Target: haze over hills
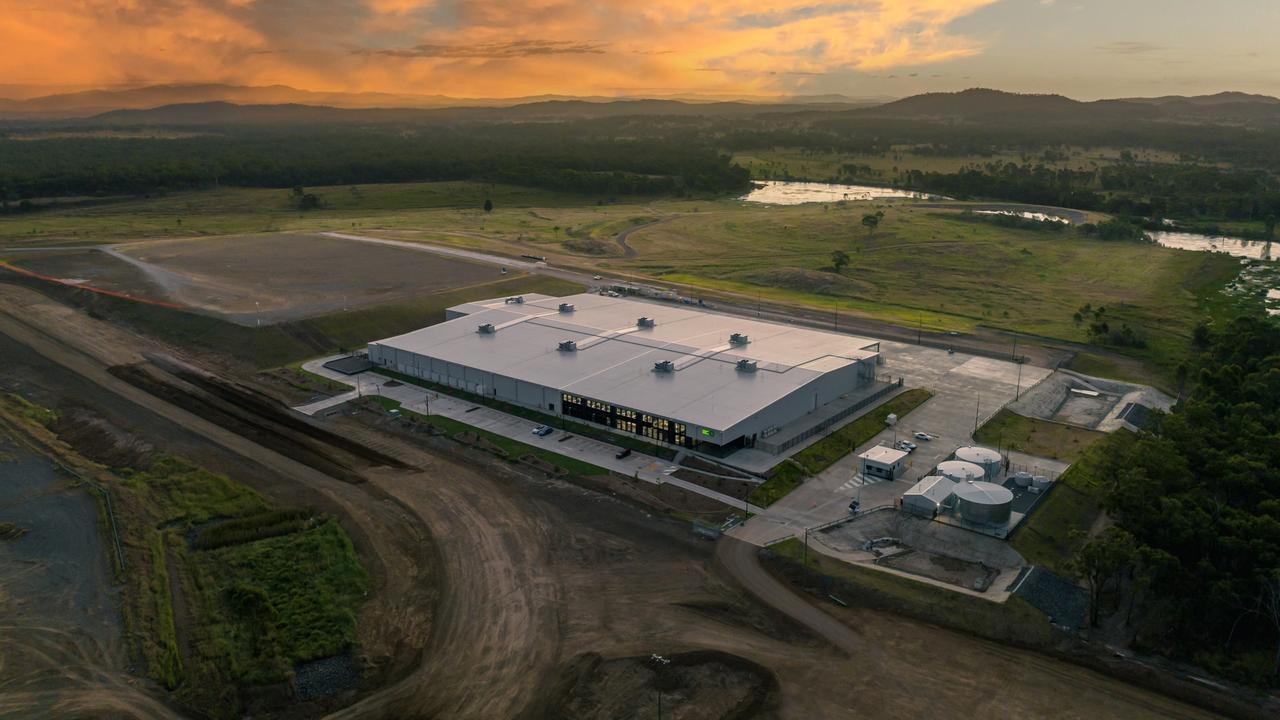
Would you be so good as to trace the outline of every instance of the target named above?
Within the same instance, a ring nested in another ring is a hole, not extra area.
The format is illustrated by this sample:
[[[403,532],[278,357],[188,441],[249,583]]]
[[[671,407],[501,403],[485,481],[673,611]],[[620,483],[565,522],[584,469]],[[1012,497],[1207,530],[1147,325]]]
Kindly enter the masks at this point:
[[[758,104],[837,104],[851,106],[880,104],[892,99],[887,97],[862,98],[831,94],[808,96],[758,96],[754,97],[689,94],[643,98],[624,96],[588,96],[544,95],[504,98],[461,98],[435,94],[398,94],[375,92],[328,92],[301,90],[284,85],[250,86],[223,84],[182,84],[149,86],[119,90],[91,90],[45,95],[20,99],[0,99],[0,118],[82,118],[116,110],[150,109],[170,105],[222,102],[240,105],[301,105],[348,109],[426,109],[460,107],[504,107],[557,100],[597,103],[650,99],[674,100],[686,103],[713,103],[732,102]]]

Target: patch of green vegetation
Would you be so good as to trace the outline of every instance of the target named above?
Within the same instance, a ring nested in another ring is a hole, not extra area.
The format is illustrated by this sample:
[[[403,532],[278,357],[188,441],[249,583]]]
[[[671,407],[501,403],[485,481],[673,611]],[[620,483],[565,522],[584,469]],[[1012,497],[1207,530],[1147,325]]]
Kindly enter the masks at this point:
[[[1046,420],[1022,416],[1003,408],[973,435],[977,442],[995,447],[1073,463],[1090,445],[1107,436],[1102,432]]]
[[[224,476],[206,470],[182,458],[167,455],[156,457],[148,469],[129,474],[124,481],[127,488],[146,503],[159,524],[167,527],[196,525],[213,518],[245,516],[261,512],[267,507],[262,497],[251,489]]]
[[[1104,478],[1099,475],[1106,458],[1132,443],[1135,436],[1126,430],[1118,430],[1087,447],[1076,462],[1065,471],[1049,493],[1015,531],[1010,540],[1010,545],[1030,563],[1041,565],[1066,576],[1073,575],[1070,562],[1103,512],[1101,502],[1104,490]]]
[[[557,427],[566,432],[598,440],[602,442],[669,460],[673,459],[677,453],[674,449],[646,442],[640,438],[628,436],[545,413],[540,411],[462,390],[383,368],[375,368],[373,372],[404,382],[497,409],[503,412],[553,427]]]
[[[9,541],[19,539],[29,531],[25,528],[21,527],[9,522],[0,522],[0,541]]]
[[[336,521],[305,510],[275,508],[252,489],[176,456],[157,456],[146,469],[122,474],[117,505],[127,546],[144,548],[143,553],[132,552],[136,569],[127,579],[126,624],[135,630],[136,647],[149,676],[173,690],[178,701],[216,719],[243,715],[243,688],[285,681],[295,663],[346,651],[354,641],[356,612],[368,589],[368,581],[347,536]],[[175,604],[180,596],[184,604],[180,628]]]
[[[749,497],[750,503],[763,507],[768,506],[801,485],[807,477],[820,473],[862,444],[867,442],[884,429],[887,416],[892,413],[901,418],[929,399],[933,395],[928,389],[916,388],[899,394],[799,452],[778,466],[765,482],[755,488]]]
[[[232,545],[241,544],[302,531],[313,524],[317,519],[312,512],[305,510],[273,510],[245,517],[232,519],[207,528],[200,532],[192,544],[193,549],[210,550]]]
[[[856,597],[842,599],[944,625],[980,636],[1027,645],[1040,646],[1049,644],[1053,638],[1053,631],[1045,615],[1020,598],[1011,597],[1002,604],[917,581],[891,573],[844,562],[821,554],[811,549],[807,554],[808,569],[845,582],[845,587],[856,593]],[[806,555],[801,540],[792,538],[768,547],[768,551],[797,564],[803,563]]]
[[[146,530],[147,543],[146,548],[148,560],[145,601],[149,606],[145,614],[150,626],[142,635],[143,653],[148,663],[148,675],[171,690],[177,687],[184,677],[176,632],[164,533],[156,530]]]
[[[35,404],[16,394],[4,393],[4,397],[8,402],[9,409],[24,419],[45,427],[51,426],[57,419],[57,414],[52,410]]]
[[[332,518],[313,528],[192,554],[203,609],[212,616],[205,620],[197,645],[201,663],[209,663],[239,681],[256,684],[282,681],[294,664],[346,652],[355,640],[356,610],[368,590],[368,577],[356,558],[351,541]]]

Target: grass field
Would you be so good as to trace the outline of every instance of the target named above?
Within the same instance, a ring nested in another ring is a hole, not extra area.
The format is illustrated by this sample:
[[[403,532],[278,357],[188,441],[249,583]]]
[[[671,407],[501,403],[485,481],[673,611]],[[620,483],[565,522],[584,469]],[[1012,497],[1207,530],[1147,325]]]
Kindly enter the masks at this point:
[[[536,254],[555,264],[637,279],[653,278],[681,287],[685,293],[722,292],[862,316],[937,331],[967,331],[986,326],[1068,341],[1089,342],[1086,326],[1072,317],[1083,304],[1105,307],[1112,326],[1129,324],[1149,347],[1120,349],[1139,363],[1098,362],[1091,366],[1110,376],[1168,384],[1168,376],[1185,355],[1191,330],[1204,312],[1203,303],[1238,273],[1238,263],[1225,256],[1173,250],[1145,244],[1105,242],[1073,232],[1046,233],[960,220],[955,213],[897,202],[761,206],[732,199],[704,200],[655,199],[606,204],[558,193],[461,183],[311,188],[325,199],[323,208],[306,212],[291,210],[289,191],[229,189],[0,218],[0,243],[96,242],[153,235],[354,229],[372,235],[468,247],[512,255]],[[627,258],[613,237],[621,230],[646,223],[627,239],[637,256]],[[861,225],[862,215],[877,208],[886,214],[873,234]],[[831,272],[833,251],[847,252],[852,260],[842,273]],[[492,213],[481,210],[484,196],[495,199]]]
[[[1003,408],[974,434],[974,440],[983,444],[1037,456],[1070,462],[1077,460],[1086,449],[1099,440],[1105,438],[1106,434],[1101,432],[1041,419],[1025,417]]]
[[[897,414],[900,419],[933,396],[929,390],[917,388],[905,391],[797,453],[788,460],[778,465],[766,481],[753,490],[749,498],[750,502],[761,507],[768,506],[798,487],[807,477],[821,472],[861,445],[869,441],[885,427],[885,420],[890,413]]]
[[[1101,502],[1104,478],[1099,476],[1099,465],[1101,458],[1116,452],[1134,437],[1128,431],[1120,430],[1089,446],[1082,455],[1059,479],[1050,493],[1021,525],[1010,539],[1011,545],[1030,563],[1042,565],[1062,574],[1071,575],[1068,564],[1079,548],[1081,541],[1071,539],[1074,532],[1088,533],[1103,513]]]
[[[687,215],[635,232],[628,241],[640,255],[625,265],[630,271],[685,284],[858,313],[910,326],[922,322],[933,329],[966,331],[981,325],[1085,343],[1089,340],[1084,322],[1078,325],[1072,316],[1083,304],[1106,307],[1111,325],[1128,324],[1149,343],[1147,348],[1126,350],[1165,372],[1182,360],[1204,296],[1215,292],[1238,272],[1238,262],[1228,257],[1170,250],[1147,244],[1105,242],[1072,233],[1043,233],[963,221],[950,214],[899,203],[880,203],[885,215],[878,230],[871,234],[859,223],[867,203],[782,207],[749,207]],[[844,250],[852,260],[840,275],[831,271],[831,253]]]

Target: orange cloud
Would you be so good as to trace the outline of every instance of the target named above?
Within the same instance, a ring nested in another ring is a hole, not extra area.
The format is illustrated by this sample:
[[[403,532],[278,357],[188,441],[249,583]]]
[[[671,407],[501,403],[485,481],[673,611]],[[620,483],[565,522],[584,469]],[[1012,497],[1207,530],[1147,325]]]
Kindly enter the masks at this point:
[[[368,90],[492,97],[545,93],[612,94],[651,92],[773,93],[800,90],[816,75],[839,70],[870,71],[943,62],[981,52],[981,43],[948,30],[950,23],[996,0],[724,0],[716,2],[608,0],[515,0],[500,3],[465,0],[332,0],[314,3],[255,0],[48,0],[0,12],[0,75],[15,83],[71,85],[215,82],[292,85],[316,90]]]

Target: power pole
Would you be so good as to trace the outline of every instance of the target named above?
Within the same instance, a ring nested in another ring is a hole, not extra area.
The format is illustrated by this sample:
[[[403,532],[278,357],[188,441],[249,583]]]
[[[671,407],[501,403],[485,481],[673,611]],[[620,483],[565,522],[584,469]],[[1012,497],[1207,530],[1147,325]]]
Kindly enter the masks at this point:
[[[923,325],[922,314],[918,318],[918,327],[917,344],[920,345],[922,344],[922,323]]]
[[[980,408],[980,396],[976,402],[975,409],[975,415],[974,434],[976,435],[978,428]]]

